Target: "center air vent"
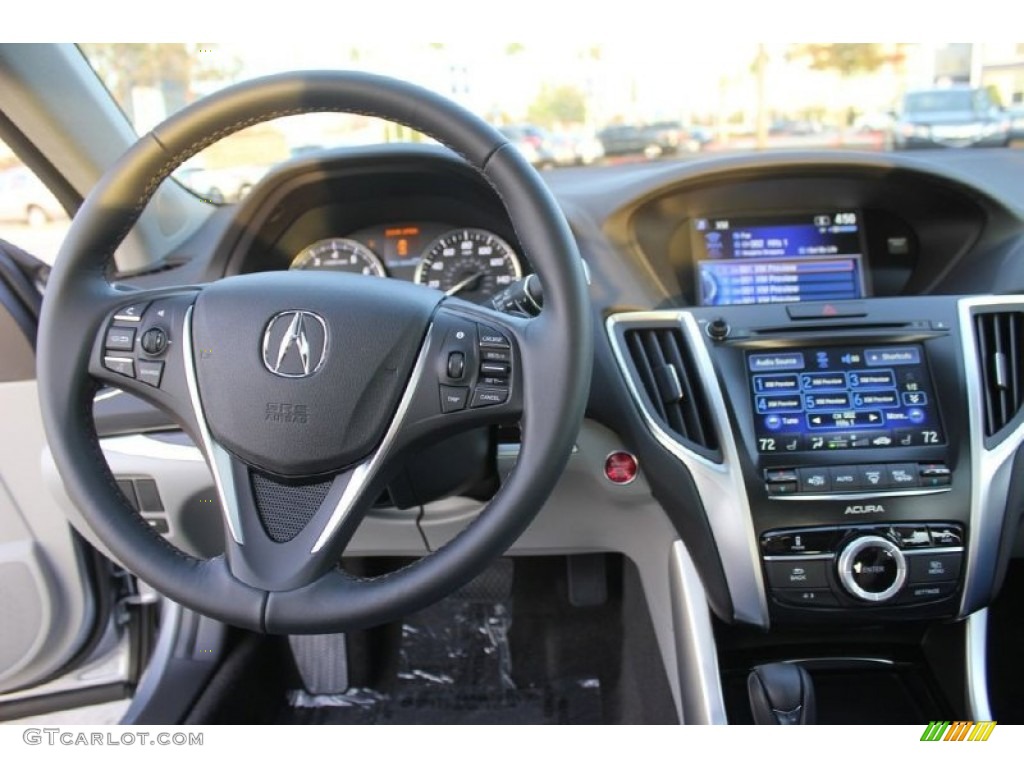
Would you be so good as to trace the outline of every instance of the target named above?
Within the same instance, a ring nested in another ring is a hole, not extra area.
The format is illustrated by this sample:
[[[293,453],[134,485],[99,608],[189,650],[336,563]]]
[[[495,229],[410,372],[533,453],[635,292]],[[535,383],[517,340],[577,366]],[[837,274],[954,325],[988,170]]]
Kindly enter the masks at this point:
[[[1014,419],[1024,404],[1024,370],[1021,365],[1024,360],[1020,346],[1024,341],[1024,313],[1007,311],[979,313],[974,318],[975,330],[982,384],[985,415],[985,436],[990,437],[996,434]]]
[[[644,327],[624,331],[624,340],[642,392],[651,413],[664,429],[683,441],[711,451],[719,449],[713,422],[693,357],[682,331],[677,327]]]

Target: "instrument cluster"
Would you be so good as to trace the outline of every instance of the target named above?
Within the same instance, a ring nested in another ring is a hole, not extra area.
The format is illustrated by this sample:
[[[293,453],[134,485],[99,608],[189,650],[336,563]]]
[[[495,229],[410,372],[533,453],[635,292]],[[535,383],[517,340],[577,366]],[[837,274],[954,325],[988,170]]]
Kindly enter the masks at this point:
[[[482,303],[523,276],[523,265],[517,253],[504,239],[486,229],[469,227],[457,228],[434,222],[412,222],[370,227],[350,233],[343,237],[329,237],[312,242],[292,257],[290,269],[315,270],[337,270],[385,278],[404,279],[434,288],[469,301]]]

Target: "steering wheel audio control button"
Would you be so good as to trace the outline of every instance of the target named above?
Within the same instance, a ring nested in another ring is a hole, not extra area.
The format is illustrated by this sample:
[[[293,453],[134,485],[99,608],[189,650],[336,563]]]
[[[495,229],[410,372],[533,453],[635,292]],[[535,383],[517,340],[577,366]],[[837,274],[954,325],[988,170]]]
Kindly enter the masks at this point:
[[[155,388],[159,388],[163,374],[164,364],[162,361],[150,361],[140,360],[138,364],[138,380]]]
[[[487,387],[477,387],[474,392],[471,404],[471,408],[477,408],[506,403],[509,392],[507,388]]]
[[[125,351],[132,351],[135,339],[136,329],[117,326],[113,326],[107,330],[104,347],[108,350]]]
[[[139,322],[150,302],[140,302],[125,306],[118,310],[113,319],[120,322]]]
[[[467,387],[454,387],[441,385],[440,388],[441,407],[442,413],[449,413],[464,410],[466,407],[469,391]]]
[[[167,349],[168,337],[166,331],[158,325],[145,331],[142,335],[140,340],[140,344],[142,348],[147,354],[155,356],[163,353]]]
[[[131,378],[135,378],[135,370],[134,365],[135,361],[131,358],[108,356],[104,356],[103,363],[105,368],[121,375]]]

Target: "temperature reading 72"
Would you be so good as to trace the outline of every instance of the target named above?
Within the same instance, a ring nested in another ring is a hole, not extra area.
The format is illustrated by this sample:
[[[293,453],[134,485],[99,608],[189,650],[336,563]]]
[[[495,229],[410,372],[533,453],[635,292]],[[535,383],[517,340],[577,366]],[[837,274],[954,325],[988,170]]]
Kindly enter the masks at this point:
[[[939,442],[938,435],[937,431],[931,430],[922,430],[921,435],[923,444],[938,444]]]
[[[776,450],[775,442],[776,442],[774,438],[759,438],[760,452],[772,452]]]

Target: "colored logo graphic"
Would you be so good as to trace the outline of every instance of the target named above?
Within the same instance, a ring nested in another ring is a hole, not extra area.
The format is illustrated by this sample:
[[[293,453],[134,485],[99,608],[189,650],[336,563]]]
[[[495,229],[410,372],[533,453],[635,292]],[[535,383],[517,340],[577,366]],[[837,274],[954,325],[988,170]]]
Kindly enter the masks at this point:
[[[981,721],[977,722],[969,721],[931,721],[926,728],[920,739],[922,741],[987,741],[996,725],[997,721]]]

